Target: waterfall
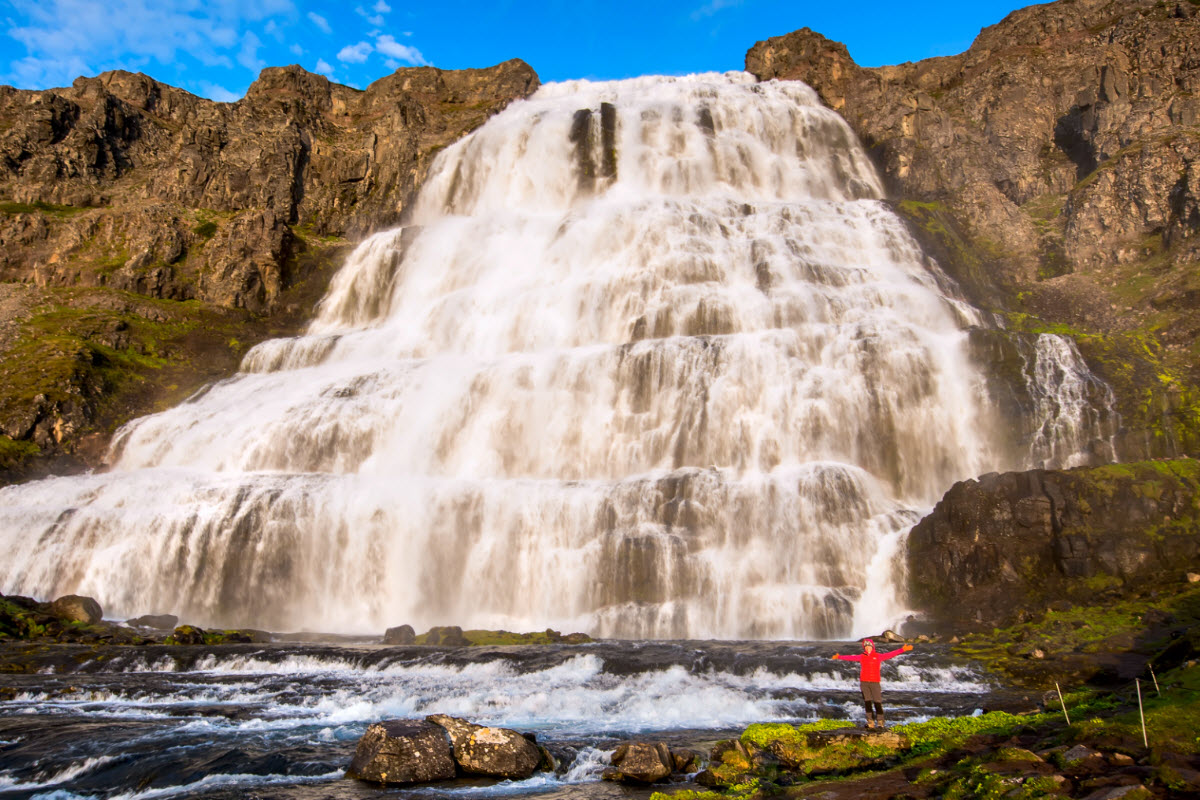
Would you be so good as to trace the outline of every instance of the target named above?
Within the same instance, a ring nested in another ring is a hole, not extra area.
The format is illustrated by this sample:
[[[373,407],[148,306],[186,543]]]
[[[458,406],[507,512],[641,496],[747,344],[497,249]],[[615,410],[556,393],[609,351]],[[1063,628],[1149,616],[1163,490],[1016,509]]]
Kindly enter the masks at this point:
[[[1037,336],[1032,359],[1026,359],[1026,382],[1033,405],[1034,436],[1030,446],[1030,462],[1049,468],[1063,468],[1116,461],[1116,435],[1120,417],[1115,411],[1115,396],[1110,386],[1091,372],[1073,340],[1062,335],[1043,333]]]
[[[731,74],[545,85],[439,155],[406,227],[370,237],[346,260],[305,336],[262,343],[246,355],[241,372],[174,408],[127,424],[115,437],[107,473],[43,481],[0,491],[0,590],[50,596],[73,591],[98,597],[112,616],[169,611],[197,624],[374,632],[402,623],[524,630],[553,627],[618,637],[829,638],[876,630],[904,611],[892,568],[900,537],[952,482],[997,467],[982,379],[967,355],[966,332],[977,312],[944,292],[900,221],[883,202],[874,169],[847,126],[804,85]]]

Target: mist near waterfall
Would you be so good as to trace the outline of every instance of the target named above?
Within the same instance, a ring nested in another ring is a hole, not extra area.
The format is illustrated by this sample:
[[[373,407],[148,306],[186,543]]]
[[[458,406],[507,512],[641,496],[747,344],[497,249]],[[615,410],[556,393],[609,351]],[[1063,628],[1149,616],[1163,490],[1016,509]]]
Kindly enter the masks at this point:
[[[0,491],[0,591],[50,597],[72,592],[95,596],[112,617],[168,612],[200,625],[367,632],[392,626],[584,630],[603,637],[821,639],[871,633],[903,616],[902,536],[954,481],[1009,467],[1014,446],[987,399],[984,376],[968,356],[967,328],[984,323],[920,250],[887,204],[873,166],[845,123],[805,86],[733,74],[548,84],[439,155],[406,227],[371,236],[347,259],[304,336],[265,342],[247,353],[240,372],[168,411],[133,421],[117,434],[105,473],[41,481]],[[1090,436],[1077,350],[1047,339],[1036,367],[1049,386],[1038,398],[1039,440],[1016,447],[1069,464]]]

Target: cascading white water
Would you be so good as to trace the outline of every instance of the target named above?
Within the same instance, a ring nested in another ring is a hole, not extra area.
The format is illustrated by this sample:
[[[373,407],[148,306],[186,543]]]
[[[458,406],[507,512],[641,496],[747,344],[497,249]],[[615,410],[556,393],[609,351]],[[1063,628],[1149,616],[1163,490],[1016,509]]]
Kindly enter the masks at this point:
[[[1115,412],[1115,397],[1111,387],[1091,372],[1073,340],[1062,335],[1043,333],[1037,338],[1031,363],[1026,364],[1028,389],[1034,402],[1034,422],[1036,426],[1030,452],[1032,463],[1050,468],[1074,467],[1096,462],[1105,463],[1116,460],[1115,434],[1120,418]]]
[[[966,356],[964,329],[975,312],[942,293],[901,223],[881,201],[876,175],[848,127],[801,83],[756,83],[745,74],[551,84],[441,154],[421,194],[411,226],[364,241],[336,278],[307,336],[263,343],[247,355],[242,372],[174,409],[130,423],[114,441],[112,471],[88,477],[49,480],[0,492],[0,590],[49,596],[69,591],[95,595],[113,615],[169,611],[200,624],[366,631],[401,624],[527,629],[549,626],[625,637],[822,638],[874,630],[903,611],[890,558],[900,536],[952,481],[996,467],[979,375]]]

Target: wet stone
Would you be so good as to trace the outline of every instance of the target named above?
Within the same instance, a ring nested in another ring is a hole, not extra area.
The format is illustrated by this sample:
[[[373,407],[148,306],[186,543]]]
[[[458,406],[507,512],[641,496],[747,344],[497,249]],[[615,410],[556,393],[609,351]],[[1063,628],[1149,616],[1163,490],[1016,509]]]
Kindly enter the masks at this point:
[[[633,742],[620,745],[615,751],[612,757],[612,768],[604,771],[603,779],[612,781],[641,783],[654,783],[670,776],[674,768],[674,759],[669,747],[663,742]]]
[[[431,723],[419,720],[394,720],[372,724],[358,743],[353,761],[346,773],[346,777],[387,784],[407,784],[428,782],[453,778],[456,772],[448,738],[444,729]]]

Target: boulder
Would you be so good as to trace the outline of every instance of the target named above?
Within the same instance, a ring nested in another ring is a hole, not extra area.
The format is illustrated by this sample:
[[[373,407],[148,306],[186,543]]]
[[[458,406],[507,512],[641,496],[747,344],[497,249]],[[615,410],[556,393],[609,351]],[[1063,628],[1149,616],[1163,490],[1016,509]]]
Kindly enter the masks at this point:
[[[94,624],[102,620],[102,609],[98,602],[92,598],[76,595],[67,595],[57,599],[50,605],[50,612],[55,616],[70,622],[78,622],[88,624]]]
[[[188,625],[184,625],[176,628],[166,641],[167,644],[186,645],[202,645],[206,643],[205,638],[206,632],[202,629],[195,626]]]
[[[405,624],[397,627],[388,628],[385,633],[383,640],[383,644],[388,645],[410,645],[414,643],[416,637],[414,629],[411,625]]]
[[[444,715],[430,715],[426,721],[443,729],[449,738],[453,760],[467,774],[513,779],[525,779],[534,773],[543,762],[543,753],[533,741],[518,732],[509,729],[480,726],[464,720]]]
[[[442,727],[420,720],[392,720],[372,724],[360,739],[345,777],[387,784],[404,784],[421,783],[452,778],[457,774],[446,732]]]
[[[649,784],[660,781],[670,776],[675,769],[675,760],[669,747],[664,742],[633,742],[620,745],[614,752],[611,761],[612,767],[602,773],[603,780]]]
[[[702,764],[703,760],[702,754],[689,749],[682,748],[670,750],[673,762],[673,771],[677,773],[689,773],[697,771]]]
[[[1099,764],[1102,760],[1102,754],[1099,752],[1084,745],[1080,744],[1070,748],[1061,754],[1059,758],[1061,762],[1064,766],[1073,767],[1089,764]]]
[[[174,615],[166,614],[160,615],[145,615],[127,620],[126,624],[132,627],[148,628],[158,630],[173,630],[178,624],[178,617]]]
[[[430,645],[453,646],[466,646],[470,645],[470,641],[464,636],[462,629],[458,626],[433,627],[425,635],[425,644]]]

